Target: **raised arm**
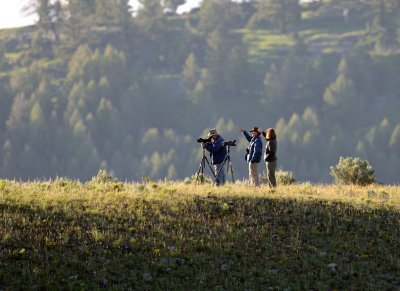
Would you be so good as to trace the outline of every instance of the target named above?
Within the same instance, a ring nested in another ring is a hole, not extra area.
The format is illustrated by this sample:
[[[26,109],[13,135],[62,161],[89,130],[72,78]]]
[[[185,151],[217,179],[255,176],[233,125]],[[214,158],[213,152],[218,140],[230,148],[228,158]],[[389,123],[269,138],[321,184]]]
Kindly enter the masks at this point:
[[[243,132],[242,132],[245,137],[249,143],[252,139],[252,136],[248,133],[246,132],[248,131],[243,130]]]

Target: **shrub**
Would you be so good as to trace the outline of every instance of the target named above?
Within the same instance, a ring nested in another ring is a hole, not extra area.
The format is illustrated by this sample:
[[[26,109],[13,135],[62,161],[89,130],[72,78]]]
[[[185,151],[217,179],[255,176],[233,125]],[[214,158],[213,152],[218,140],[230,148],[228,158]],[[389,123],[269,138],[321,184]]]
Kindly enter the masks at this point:
[[[292,172],[288,171],[278,170],[280,171],[276,171],[275,175],[277,183],[277,185],[290,185],[295,183],[296,181],[294,177]],[[268,184],[268,177],[266,176],[261,176],[260,179],[261,182],[267,184]]]
[[[368,161],[362,160],[359,158],[344,157],[340,157],[339,162],[336,166],[330,166],[330,174],[335,180],[336,184],[347,184],[362,185],[362,186],[374,183],[375,179],[374,171],[372,167]]]
[[[110,174],[108,174],[106,170],[104,170],[100,169],[96,176],[92,177],[91,182],[96,183],[108,183],[115,182],[118,180],[115,178]]]
[[[277,171],[276,174],[277,185],[290,185],[295,183],[296,181],[294,177],[292,172],[288,171],[284,171],[280,170],[281,171]]]

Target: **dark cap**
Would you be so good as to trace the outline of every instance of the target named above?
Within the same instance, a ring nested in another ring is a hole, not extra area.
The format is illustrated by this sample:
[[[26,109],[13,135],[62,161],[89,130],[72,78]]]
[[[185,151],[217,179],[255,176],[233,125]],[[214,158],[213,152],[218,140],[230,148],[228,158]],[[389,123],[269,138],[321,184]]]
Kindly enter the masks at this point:
[[[253,127],[250,131],[250,132],[254,132],[254,131],[258,132],[259,128],[257,127]]]

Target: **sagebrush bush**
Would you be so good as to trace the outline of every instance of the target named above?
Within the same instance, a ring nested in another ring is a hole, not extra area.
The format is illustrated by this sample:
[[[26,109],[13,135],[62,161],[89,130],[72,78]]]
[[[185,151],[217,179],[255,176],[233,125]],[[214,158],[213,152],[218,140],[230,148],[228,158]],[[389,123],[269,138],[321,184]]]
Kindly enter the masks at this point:
[[[115,182],[118,180],[115,178],[110,174],[108,174],[106,170],[100,169],[96,176],[92,177],[91,182],[96,183],[108,183]]]
[[[277,185],[290,185],[295,183],[296,181],[294,177],[292,172],[288,171],[278,170],[280,171],[276,171],[275,175],[277,183]],[[261,182],[267,184],[268,184],[268,177],[266,176],[261,176],[260,179]]]
[[[375,182],[375,178],[374,171],[372,167],[368,161],[358,158],[346,157],[340,157],[337,166],[330,166],[330,174],[334,179],[337,184],[342,184],[351,185],[349,184],[359,185],[363,186],[371,184]]]
[[[275,175],[276,175],[277,184],[280,185],[290,185],[295,183],[296,181],[294,177],[292,172],[288,171],[284,171],[280,170],[281,171],[277,171]]]

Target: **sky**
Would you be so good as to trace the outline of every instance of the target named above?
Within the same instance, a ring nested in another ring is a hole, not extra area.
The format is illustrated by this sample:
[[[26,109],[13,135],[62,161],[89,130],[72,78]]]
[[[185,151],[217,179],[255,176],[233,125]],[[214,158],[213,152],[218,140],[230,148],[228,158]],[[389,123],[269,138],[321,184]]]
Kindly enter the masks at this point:
[[[0,29],[3,28],[19,27],[33,24],[38,18],[34,15],[27,15],[21,11],[24,6],[29,0],[0,0]],[[193,7],[198,7],[201,0],[187,0],[187,2],[178,8],[177,12],[182,13],[189,10]],[[133,7],[137,4],[136,0],[131,0],[131,4]]]
[[[27,16],[21,11],[24,6],[27,2],[27,0],[0,0],[0,28],[6,28],[24,26],[32,24],[37,18],[33,15]]]

